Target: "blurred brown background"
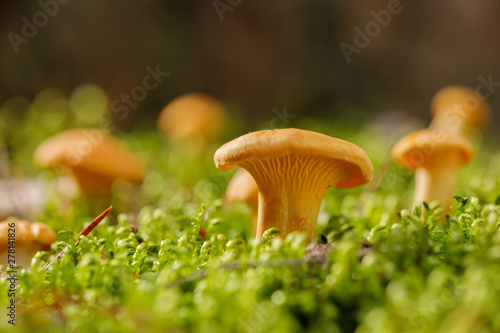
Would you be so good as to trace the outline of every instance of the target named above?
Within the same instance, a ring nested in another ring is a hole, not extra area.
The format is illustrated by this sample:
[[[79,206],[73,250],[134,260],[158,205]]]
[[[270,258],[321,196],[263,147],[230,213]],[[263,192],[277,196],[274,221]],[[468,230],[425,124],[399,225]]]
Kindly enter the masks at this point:
[[[354,45],[355,27],[365,29],[366,24],[374,20],[371,11],[386,10],[394,1],[259,0],[173,1],[147,0],[137,1],[59,0],[34,1],[1,1],[0,6],[0,102],[16,94],[31,98],[44,88],[58,88],[68,94],[81,83],[92,82],[102,87],[112,101],[141,83],[146,74],[145,67],[157,67],[171,74],[139,104],[121,126],[130,129],[135,119],[155,119],[165,104],[179,94],[195,91],[211,93],[230,105],[246,119],[248,128],[274,116],[271,109],[286,105],[289,112],[298,116],[326,114],[348,110],[370,115],[392,110],[428,119],[428,104],[435,91],[444,85],[453,83],[478,86],[478,76],[492,76],[493,81],[500,82],[500,2],[493,0],[430,0],[400,1],[400,13],[392,15],[390,23],[371,39],[369,44],[347,62],[339,45],[344,42]],[[19,44],[17,54],[11,42],[13,33],[21,36],[26,21],[43,23],[43,7],[50,8],[55,14],[39,27],[36,35]],[[500,89],[490,94],[494,112],[500,107]]]

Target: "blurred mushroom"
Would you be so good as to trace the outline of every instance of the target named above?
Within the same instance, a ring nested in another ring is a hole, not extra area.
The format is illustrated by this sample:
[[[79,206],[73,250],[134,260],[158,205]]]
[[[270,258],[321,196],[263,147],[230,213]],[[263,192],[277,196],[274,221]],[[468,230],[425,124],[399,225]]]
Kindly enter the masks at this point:
[[[467,139],[459,133],[450,131],[426,129],[414,132],[401,139],[393,148],[392,153],[394,159],[405,168],[415,172],[415,184],[414,203],[424,201],[429,203],[436,200],[440,202],[445,213],[449,208],[449,202],[453,193],[459,167],[471,160],[475,153],[474,149]]]
[[[450,85],[439,90],[434,96],[431,102],[431,112],[433,119],[430,128],[449,130],[461,133],[467,135],[486,127],[491,117],[491,110],[489,105],[479,93],[469,87],[454,85]]]
[[[229,202],[237,202],[242,201],[246,202],[250,209],[251,213],[251,231],[254,236],[257,229],[258,195],[258,188],[256,183],[253,177],[244,169],[240,169],[231,179],[227,187],[226,192],[226,197]]]
[[[142,181],[145,175],[145,167],[138,158],[111,135],[97,129],[72,129],[60,133],[49,138],[39,145],[34,154],[34,164],[42,168],[50,168],[62,166],[70,169],[80,188],[85,194],[90,195],[108,194],[114,181],[119,179],[134,183],[138,183]]]
[[[13,263],[7,259],[12,259],[9,254],[15,258],[15,265],[25,268],[30,266],[32,257],[40,250],[50,250],[50,245],[57,240],[56,233],[44,223],[38,222],[32,223],[22,220],[16,221],[4,221],[0,222],[0,263],[5,264]],[[12,238],[12,235],[14,235],[15,242]]]
[[[351,187],[364,184],[372,180],[373,165],[363,150],[354,144],[318,133],[296,129],[280,129],[254,132],[242,136],[224,145],[215,152],[214,160],[217,167],[224,170],[238,166],[247,170],[256,181],[259,191],[259,203],[257,229],[257,237],[261,237],[265,230],[274,227],[279,229],[283,237],[294,231],[305,232],[309,242],[312,240],[322,199],[329,187]]]
[[[158,127],[161,133],[174,142],[185,144],[197,153],[211,146],[219,135],[225,125],[227,116],[225,108],[214,98],[206,94],[194,93],[179,96],[164,107],[158,119]]]

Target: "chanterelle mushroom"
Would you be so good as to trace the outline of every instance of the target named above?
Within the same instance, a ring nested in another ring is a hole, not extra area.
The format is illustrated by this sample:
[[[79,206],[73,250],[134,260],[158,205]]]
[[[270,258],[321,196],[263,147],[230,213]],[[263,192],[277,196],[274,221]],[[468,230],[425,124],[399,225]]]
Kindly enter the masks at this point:
[[[164,107],[157,121],[160,132],[172,140],[177,142],[194,141],[194,144],[202,147],[206,147],[212,145],[215,139],[219,136],[227,118],[225,108],[214,98],[208,95],[199,93],[192,93],[179,96]]]
[[[244,135],[224,145],[215,152],[214,160],[217,167],[224,170],[238,166],[247,170],[256,181],[259,191],[259,206],[257,228],[257,237],[261,237],[265,230],[272,227],[278,228],[284,237],[294,231],[306,232],[309,241],[312,240],[322,199],[329,187],[351,187],[367,183],[372,179],[373,165],[363,150],[354,144],[318,133],[297,129],[279,129],[259,131]]]
[[[16,221],[4,221],[0,222],[0,262],[3,266],[13,263],[7,259],[15,258],[15,266],[21,265],[25,268],[29,266],[33,257],[38,251],[50,249],[50,245],[57,240],[56,234],[46,224],[38,222],[32,223],[22,220]],[[10,235],[15,235],[15,242],[12,242]]]
[[[440,89],[434,96],[431,102],[431,112],[433,119],[430,128],[450,130],[465,134],[469,134],[474,131],[480,130],[486,126],[491,116],[491,110],[487,101],[473,89],[465,86],[451,85]]]
[[[415,172],[415,186],[414,203],[421,201],[430,202],[439,200],[445,212],[449,207],[449,202],[453,193],[454,188],[459,167],[472,159],[475,153],[474,149],[467,139],[459,133],[451,131],[437,130],[428,129],[415,132],[403,138],[393,147],[392,154],[394,159],[404,167]]]
[[[39,145],[33,156],[34,164],[42,168],[51,168],[59,166],[64,166],[69,168],[76,179],[82,191],[87,194],[93,195],[109,193],[113,181],[120,179],[131,182],[141,182],[145,175],[145,168],[139,159],[123,146],[119,141],[109,134],[97,129],[72,129],[57,134],[49,138]]]
[[[244,169],[240,169],[231,179],[227,187],[226,192],[226,197],[228,201],[232,202],[245,201],[250,208],[251,212],[252,230],[253,234],[256,234],[257,224],[258,200],[258,188],[256,183],[253,177]]]

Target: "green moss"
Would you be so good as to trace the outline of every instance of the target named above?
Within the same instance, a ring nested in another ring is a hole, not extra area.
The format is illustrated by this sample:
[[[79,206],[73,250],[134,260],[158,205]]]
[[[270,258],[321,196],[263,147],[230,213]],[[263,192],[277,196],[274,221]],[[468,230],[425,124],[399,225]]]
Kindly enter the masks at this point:
[[[500,155],[483,149],[476,160],[460,174],[458,189],[462,195],[455,195],[452,209],[444,224],[438,223],[439,209],[426,203],[422,222],[422,209],[409,207],[412,193],[412,174],[391,163],[388,151],[390,139],[371,128],[360,129],[326,125],[320,121],[315,126],[328,134],[353,141],[365,149],[374,162],[376,172],[373,184],[350,190],[330,189],[324,200],[315,240],[321,244],[330,243],[330,250],[313,255],[306,247],[304,235],[294,233],[282,240],[277,230],[269,230],[261,240],[250,238],[248,209],[242,204],[229,205],[220,200],[232,173],[218,170],[210,163],[211,151],[203,160],[182,156],[151,131],[120,135],[147,163],[151,171],[138,191],[140,199],[128,202],[129,193],[122,187],[115,188],[112,200],[116,209],[87,237],[75,237],[95,215],[92,204],[82,198],[74,198],[74,210],[64,215],[57,206],[61,199],[53,195],[38,218],[58,231],[58,239],[49,252],[40,252],[33,260],[30,270],[18,273],[18,315],[16,329],[25,332],[167,332],[375,332],[489,332],[500,331],[500,243],[499,220],[500,172],[497,167]],[[17,153],[12,167],[29,173],[35,172],[27,161],[29,152]],[[68,244],[72,245],[49,271],[43,268]],[[0,301],[3,308],[7,303],[7,280],[0,281]],[[39,131],[36,141],[60,129],[52,127]],[[13,150],[22,138],[19,133],[9,144]],[[9,329],[4,318],[0,323],[0,329]],[[43,176],[48,179],[56,177],[50,173]],[[62,127],[70,120],[61,120]]]

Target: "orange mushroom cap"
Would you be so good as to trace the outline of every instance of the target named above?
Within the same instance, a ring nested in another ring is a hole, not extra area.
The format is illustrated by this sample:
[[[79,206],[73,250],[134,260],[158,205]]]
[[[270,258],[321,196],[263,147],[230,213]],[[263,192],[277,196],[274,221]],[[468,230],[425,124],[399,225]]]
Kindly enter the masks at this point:
[[[158,119],[158,127],[161,133],[173,140],[183,140],[187,138],[199,137],[206,142],[212,142],[220,133],[226,121],[226,112],[223,106],[214,98],[208,95],[199,93],[191,93],[178,97],[165,106]]]
[[[330,185],[337,187],[351,187],[364,184],[371,181],[373,174],[373,166],[366,154],[361,148],[349,142],[318,133],[304,130],[290,128],[283,129],[258,131],[244,135],[220,147],[215,154],[214,159],[216,166],[223,170],[231,169],[246,162],[275,159],[281,157],[293,155],[302,157],[305,165],[315,158],[336,162],[334,171],[338,180]]]
[[[426,129],[418,131],[412,133],[403,138],[393,147],[392,152],[393,158],[404,167],[413,171],[425,164],[428,159],[444,152],[455,152],[459,157],[459,161],[464,164],[470,161],[475,156],[475,150],[468,140],[464,136],[457,132],[447,131],[436,129]]]
[[[24,220],[20,220],[16,221],[0,221],[0,252],[5,251],[8,247],[8,239],[9,229],[14,229],[8,226],[13,222],[15,225],[15,240],[16,246],[33,246],[42,249],[47,249],[51,244],[57,240],[57,237],[53,230],[45,224],[40,222],[36,222],[32,223]]]
[[[491,117],[491,109],[488,102],[478,95],[474,89],[464,86],[454,85],[450,85],[439,90],[432,99],[430,108],[431,114],[434,118],[432,127],[456,130],[461,130],[461,127],[466,133],[472,129],[482,129],[487,125]]]

